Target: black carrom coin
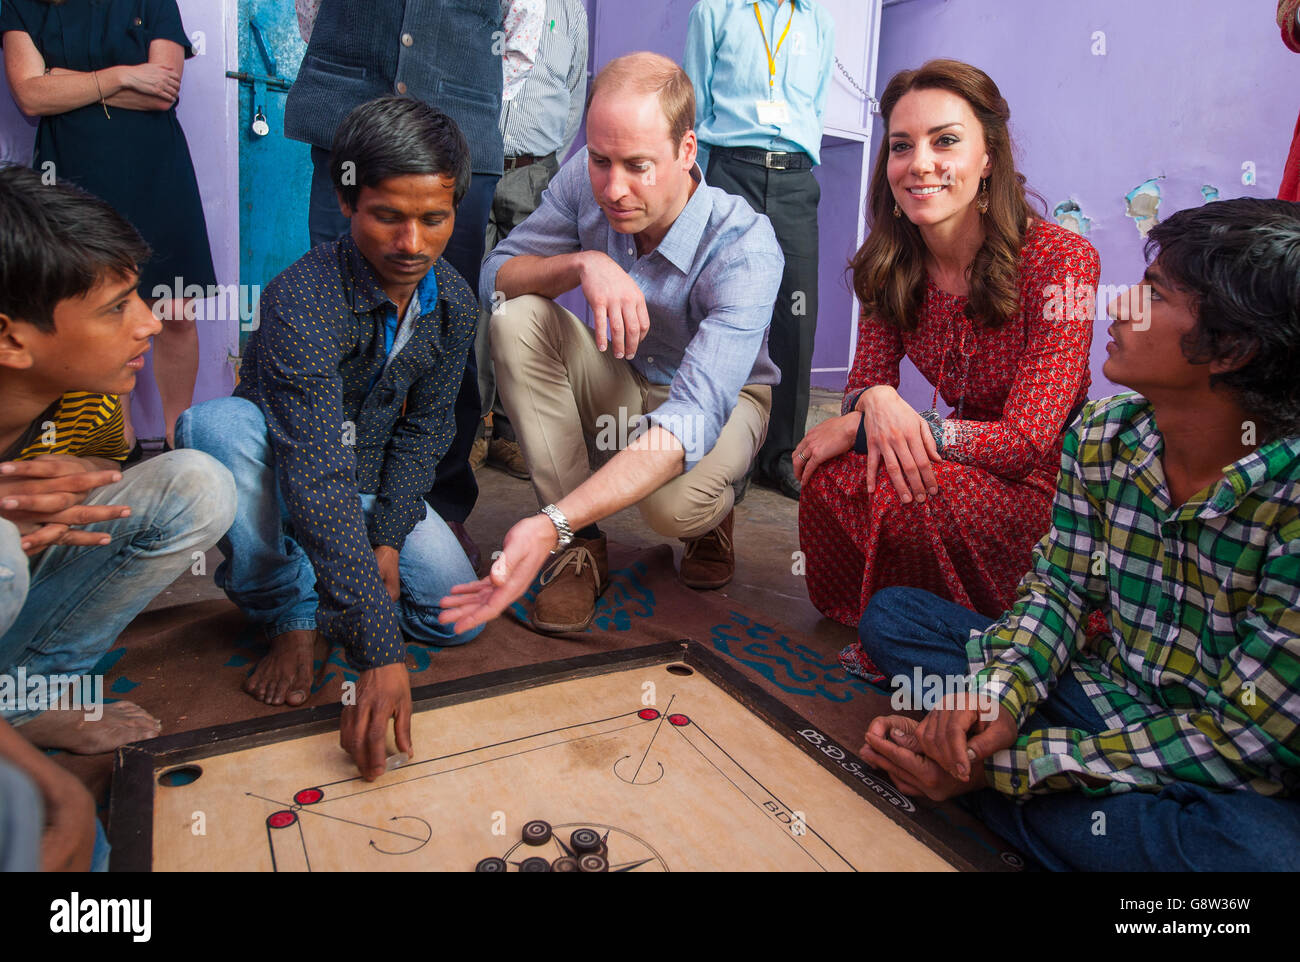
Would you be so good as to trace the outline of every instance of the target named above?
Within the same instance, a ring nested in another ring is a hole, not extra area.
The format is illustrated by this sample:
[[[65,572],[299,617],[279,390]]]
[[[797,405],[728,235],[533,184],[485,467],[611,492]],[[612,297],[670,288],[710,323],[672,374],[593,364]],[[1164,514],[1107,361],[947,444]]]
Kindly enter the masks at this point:
[[[533,846],[541,846],[552,839],[552,829],[550,824],[541,820],[528,821],[523,827],[522,840],[527,844]]]
[[[497,857],[487,857],[478,862],[475,868],[475,872],[486,872],[491,873],[506,872],[508,867],[507,863],[504,859]]]
[[[524,860],[520,865],[520,872],[551,872],[551,863],[544,858],[536,857],[531,857]]]
[[[589,873],[604,872],[608,872],[609,866],[607,859],[599,854],[590,853],[581,856],[578,860],[578,867],[580,872]]]
[[[597,853],[601,847],[602,842],[601,837],[595,830],[588,828],[579,828],[570,835],[570,848],[578,856],[590,853]]]
[[[552,872],[580,872],[579,864],[577,859],[567,856],[556,859],[552,864]]]

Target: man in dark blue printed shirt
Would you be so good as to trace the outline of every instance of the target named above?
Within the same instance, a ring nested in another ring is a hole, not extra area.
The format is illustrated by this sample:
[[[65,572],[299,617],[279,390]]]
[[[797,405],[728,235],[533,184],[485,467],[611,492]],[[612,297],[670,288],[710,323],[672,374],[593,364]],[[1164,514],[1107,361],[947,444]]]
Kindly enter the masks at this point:
[[[454,534],[422,498],[455,432],[453,408],[477,322],[477,302],[462,277],[441,257],[469,180],[468,145],[451,119],[414,99],[391,97],[361,105],[339,126],[330,167],[351,233],[316,247],[272,281],[261,298],[259,328],[248,341],[235,396],[198,405],[182,416],[176,433],[181,445],[207,451],[231,467],[241,500],[235,522],[219,546],[226,557],[215,580],[270,639],[271,651],[250,675],[244,689],[267,704],[302,704],[311,688],[317,635],[340,644],[360,676],[354,704],[345,704],[340,739],[368,780],[384,771],[387,721],[395,716],[397,749],[409,753],[411,701],[403,635],[438,646],[463,643],[476,635],[440,626],[438,601],[453,584],[472,578],[472,569]]]

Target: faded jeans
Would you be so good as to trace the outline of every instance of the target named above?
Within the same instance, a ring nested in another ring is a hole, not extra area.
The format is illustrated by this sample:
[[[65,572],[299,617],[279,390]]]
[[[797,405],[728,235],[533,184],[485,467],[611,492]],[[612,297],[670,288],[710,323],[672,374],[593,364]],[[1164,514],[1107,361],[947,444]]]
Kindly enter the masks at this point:
[[[230,473],[208,456],[196,451],[174,451],[157,456],[123,472],[121,481],[95,489],[85,501],[87,505],[121,504],[131,507],[130,517],[82,526],[83,530],[108,532],[113,538],[106,546],[51,546],[33,558],[28,572],[13,524],[0,521],[0,568],[19,572],[18,577],[0,578],[0,629],[8,611],[15,618],[0,638],[0,671],[11,676],[22,666],[28,675],[86,675],[122,631],[147,604],[214,545],[235,517],[235,485]],[[0,707],[0,715],[15,725],[34,717],[40,709]],[[16,604],[24,578],[29,579],[24,599]]]

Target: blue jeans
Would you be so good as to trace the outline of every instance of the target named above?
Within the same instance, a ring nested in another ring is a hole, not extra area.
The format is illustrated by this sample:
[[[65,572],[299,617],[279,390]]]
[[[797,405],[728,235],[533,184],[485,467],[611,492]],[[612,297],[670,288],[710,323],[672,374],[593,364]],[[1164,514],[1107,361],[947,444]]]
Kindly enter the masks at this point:
[[[35,783],[26,772],[0,757],[0,873],[41,871],[40,845],[45,823],[43,798]],[[90,868],[91,872],[107,872],[111,849],[101,823],[95,818],[96,835]]]
[[[16,525],[4,518],[0,518],[0,636],[4,635],[17,618],[25,602],[29,586],[28,560],[21,548],[21,538]]]
[[[1269,798],[1247,791],[1221,792],[1180,781],[1157,791],[1093,797],[1079,792],[1059,792],[1016,801],[991,789],[960,796],[957,800],[1001,836],[1051,870],[1117,871],[1300,871],[1300,800]],[[864,650],[889,678],[911,675],[917,665],[925,674],[966,675],[969,671],[964,648],[971,629],[986,629],[992,620],[916,588],[889,588],[874,594],[858,629]],[[1068,671],[1025,723],[1022,732],[1063,725],[1097,734],[1107,727],[1078,682]]]
[[[290,520],[280,492],[280,481],[264,415],[259,406],[243,398],[231,397],[204,402],[183,412],[176,425],[177,446],[207,452],[227,466],[234,477],[240,503],[234,521],[218,546],[226,560],[216,569],[215,581],[250,620],[262,627],[268,639],[290,630],[314,630],[318,603],[315,572],[306,552],[286,528]],[[418,641],[441,646],[462,644],[477,636],[481,627],[459,635],[438,621],[441,600],[455,584],[475,581],[475,575],[456,537],[438,515],[426,506],[425,518],[408,535],[399,557],[400,591],[398,618],[403,632]],[[360,494],[361,508],[368,514],[374,508],[375,495]]]
[[[40,870],[40,844],[45,821],[42,795],[35,783],[26,772],[0,757],[0,872],[31,872]]]
[[[235,485],[230,473],[206,455],[196,451],[172,451],[125,470],[121,481],[95,489],[85,501],[89,505],[127,504],[133,511],[128,518],[85,525],[83,530],[108,532],[113,539],[104,546],[51,546],[32,559],[25,603],[10,627],[0,637],[0,671],[11,675],[21,666],[30,675],[86,675],[132,619],[185,569],[190,568],[229,526],[235,515]],[[39,713],[30,707],[0,710],[15,726]],[[4,529],[0,529],[0,545],[9,542]]]

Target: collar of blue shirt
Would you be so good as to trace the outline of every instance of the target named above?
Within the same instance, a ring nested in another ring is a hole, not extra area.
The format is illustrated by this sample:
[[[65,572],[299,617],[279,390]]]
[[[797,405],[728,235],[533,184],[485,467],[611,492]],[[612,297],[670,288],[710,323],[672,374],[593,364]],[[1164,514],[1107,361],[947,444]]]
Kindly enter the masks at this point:
[[[690,172],[696,186],[692,195],[655,250],[684,274],[689,273],[694,262],[713,209],[713,201],[710,191],[706,190],[701,169],[697,163]]]

